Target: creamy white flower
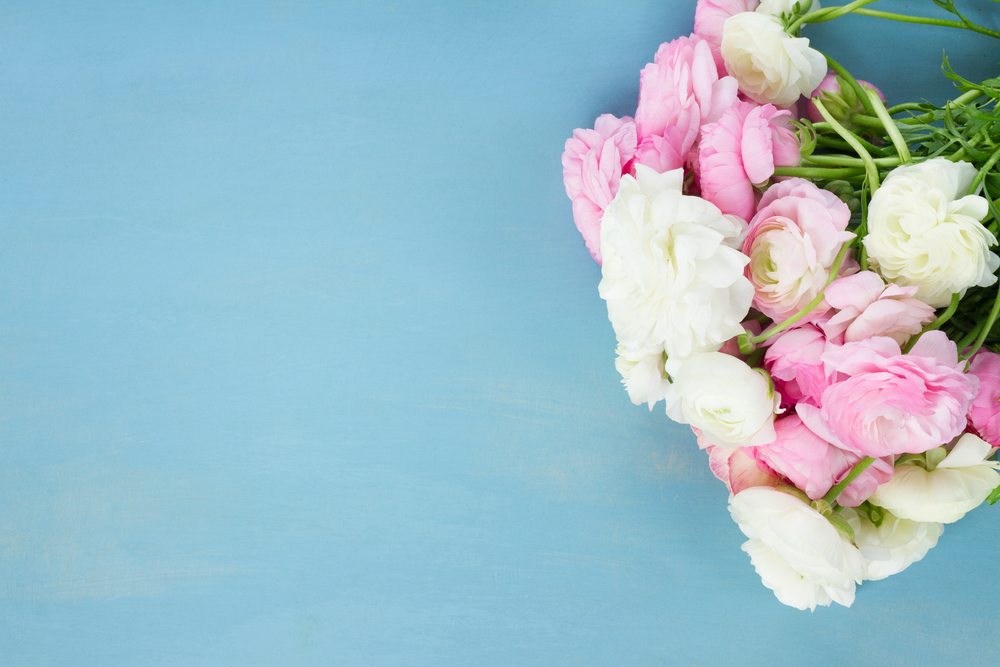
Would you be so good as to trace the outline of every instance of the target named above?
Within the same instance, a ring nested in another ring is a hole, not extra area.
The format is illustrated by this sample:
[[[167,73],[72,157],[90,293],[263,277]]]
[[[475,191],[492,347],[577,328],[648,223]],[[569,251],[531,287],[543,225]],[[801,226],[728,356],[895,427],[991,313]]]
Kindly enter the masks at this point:
[[[913,521],[951,523],[960,519],[970,510],[981,504],[1000,483],[1000,474],[996,469],[1000,464],[985,459],[993,452],[991,446],[974,434],[966,433],[958,438],[949,454],[943,446],[930,450],[924,454],[912,457],[895,467],[893,478],[879,486],[869,500],[899,517]]]
[[[952,162],[944,158],[937,158],[920,163],[901,166],[893,170],[874,194],[868,209],[868,235],[863,239],[871,264],[890,282],[903,286],[920,286],[915,297],[934,307],[948,305],[954,291],[964,295],[968,287],[993,285],[997,279],[993,274],[1000,265],[1000,258],[989,250],[997,241],[980,222],[988,212],[988,203],[983,197],[965,194],[977,174],[976,167],[966,162]]]
[[[673,383],[669,385],[666,400],[667,415],[676,422],[689,424],[701,430],[705,439],[713,445],[729,448],[763,445],[775,441],[774,416],[780,405],[780,396],[763,373],[753,369],[735,357],[719,352],[708,352],[694,355],[686,360],[672,376]]]
[[[729,508],[733,518],[749,539],[742,547],[748,554],[764,585],[773,591],[781,603],[801,609],[814,610],[817,605],[829,606],[832,601],[848,607],[854,602],[856,585],[862,582],[865,572],[864,560],[856,547],[822,515],[797,497],[769,487],[752,487],[730,497]]]
[[[741,322],[749,310],[754,290],[742,272],[749,259],[738,250],[746,230],[746,223],[734,216],[723,215],[717,207],[700,198],[681,194],[683,170],[660,173],[638,164],[635,178],[623,175],[617,195],[605,211],[601,226],[602,279],[598,290],[607,303],[609,317],[619,342],[631,352],[663,349],[671,359],[681,359],[699,351],[719,349],[725,341],[743,332]]]
[[[616,350],[617,356],[615,363],[616,368],[622,376],[622,381],[633,403],[637,405],[648,404],[650,411],[658,401],[666,397],[670,383],[664,369],[665,357],[662,349],[650,351],[644,348],[631,353],[625,346],[619,345]]]
[[[791,105],[803,95],[810,95],[820,84],[827,72],[827,63],[824,56],[810,47],[808,38],[794,38],[785,33],[780,18],[767,13],[751,12],[738,12],[726,20],[723,29],[721,51],[727,72],[737,80],[741,91],[758,103],[785,106]]]
[[[865,580],[879,580],[900,572],[913,563],[922,559],[930,549],[935,546],[944,529],[944,524],[936,522],[919,522],[900,518],[887,511],[880,526],[876,527],[865,515],[856,511],[852,508],[842,508],[841,516],[850,524],[855,533],[855,542],[865,560],[866,566]]]
[[[762,0],[755,11],[761,13],[770,14],[779,17],[783,15],[792,15],[796,3],[805,6],[810,0]],[[821,7],[819,0],[812,0],[811,5],[806,13],[811,13],[820,9]]]

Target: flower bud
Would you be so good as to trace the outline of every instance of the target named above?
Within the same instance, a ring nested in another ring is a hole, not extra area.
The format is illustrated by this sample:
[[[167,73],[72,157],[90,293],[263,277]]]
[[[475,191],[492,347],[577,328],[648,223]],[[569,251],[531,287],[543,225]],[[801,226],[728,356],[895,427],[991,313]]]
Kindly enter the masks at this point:
[[[865,114],[864,105],[859,99],[853,87],[844,79],[831,70],[823,79],[817,89],[812,92],[811,98],[819,97],[833,118],[849,129],[856,129],[864,133],[866,127],[857,128],[850,120],[850,116],[854,114]],[[807,102],[806,109],[808,118],[814,122],[823,122],[824,119],[811,99]],[[875,91],[884,103],[886,99],[878,88],[864,80],[857,80],[863,89],[870,89]]]

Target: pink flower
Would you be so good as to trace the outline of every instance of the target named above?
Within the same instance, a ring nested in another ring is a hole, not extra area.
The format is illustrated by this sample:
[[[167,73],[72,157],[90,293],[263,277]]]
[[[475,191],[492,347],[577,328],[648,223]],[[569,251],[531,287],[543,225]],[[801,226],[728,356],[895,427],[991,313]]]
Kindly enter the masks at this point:
[[[778,335],[767,351],[764,358],[766,370],[770,373],[783,398],[795,403],[805,402],[818,406],[823,392],[834,382],[835,374],[832,365],[823,362],[822,356],[830,344],[819,329],[810,324],[801,327],[788,330]]]
[[[824,497],[829,490],[849,473],[854,464],[861,460],[862,456],[836,448],[807,428],[797,415],[792,414],[775,421],[776,441],[756,448],[754,455],[778,474],[786,477],[813,500]],[[878,484],[883,483],[891,477],[893,468],[891,459],[878,459],[841,492],[838,503],[845,506],[857,506],[873,493]]]
[[[755,288],[754,304],[759,310],[778,322],[787,319],[802,309],[821,292],[829,277],[830,269],[843,244],[856,236],[846,230],[851,214],[849,208],[835,195],[803,179],[793,178],[770,187],[763,196],[744,241],[743,252],[752,259],[744,271]],[[822,302],[801,321],[816,321],[826,313],[828,306]],[[856,270],[856,263],[841,262],[840,272]]]
[[[699,178],[702,196],[715,205],[724,213],[737,215],[745,220],[752,218],[756,209],[755,184],[764,184],[773,174],[776,166],[797,166],[801,160],[796,136],[782,124],[782,119],[790,116],[790,112],[779,110],[769,104],[758,107],[751,103],[739,101],[725,111],[718,122],[704,125],[701,130],[699,153]]]
[[[892,338],[876,337],[827,349],[822,359],[847,377],[824,390],[818,408],[805,403],[796,407],[803,422],[814,432],[836,446],[868,456],[878,457],[906,453],[921,453],[948,442],[964,431],[968,412],[980,384],[976,376],[963,373],[964,362],[959,362],[956,345],[942,331],[930,331],[922,336],[907,355],[901,354],[899,346]]]
[[[726,19],[737,13],[743,12],[754,11],[759,4],[759,0],[698,0],[695,12],[694,33],[708,42],[719,74],[724,77],[726,73],[725,65],[721,52],[721,45],[723,29]]]
[[[842,88],[836,72],[830,70],[810,97],[806,104],[806,114],[812,122],[821,122],[825,120],[811,99],[819,96],[825,107],[835,119],[849,127],[854,127],[849,118],[851,114],[864,113],[864,107],[851,86],[846,86]],[[863,89],[870,89],[875,91],[882,102],[886,102],[885,96],[877,87],[870,83],[859,78],[858,82]]]
[[[641,71],[639,100],[635,118],[639,144],[638,161],[663,173],[684,166],[697,139],[701,125],[718,120],[724,111],[736,101],[738,89],[736,80],[728,76],[719,77],[707,42],[696,36],[678,38],[660,46],[652,63]]]
[[[835,343],[853,342],[876,336],[888,336],[902,346],[914,335],[920,332],[923,325],[934,320],[935,309],[913,297],[918,287],[901,287],[894,284],[886,285],[880,276],[869,270],[836,279],[825,290],[825,302],[840,311],[822,325],[827,337]]]
[[[734,494],[754,486],[766,486],[775,487],[785,483],[783,479],[767,466],[767,464],[755,458],[754,449],[744,447],[732,449],[711,445],[703,436],[699,429],[692,427],[692,431],[695,433],[699,447],[708,453],[710,468],[715,476],[725,483],[730,492]]]
[[[1000,355],[982,349],[976,354],[971,363],[968,373],[974,375],[980,381],[980,389],[969,410],[969,420],[980,437],[994,447],[1000,446]]]
[[[582,234],[592,257],[601,265],[600,238],[600,223],[604,210],[616,195],[623,172],[627,172],[636,150],[637,140],[635,124],[629,116],[619,119],[609,114],[605,114],[596,119],[594,130],[580,129],[574,130],[572,138],[567,140],[562,158],[564,181],[567,194],[572,202],[575,224]]]

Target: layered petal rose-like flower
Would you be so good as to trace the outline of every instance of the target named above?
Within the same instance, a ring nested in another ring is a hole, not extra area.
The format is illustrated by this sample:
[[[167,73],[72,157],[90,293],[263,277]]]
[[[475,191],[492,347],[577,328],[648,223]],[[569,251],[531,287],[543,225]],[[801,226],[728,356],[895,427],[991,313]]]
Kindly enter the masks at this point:
[[[652,63],[647,65],[640,74],[639,100],[635,119],[639,144],[637,151],[637,161],[661,172],[683,167],[688,160],[702,124],[717,121],[725,110],[736,101],[738,90],[736,80],[729,76],[719,77],[707,42],[696,36],[682,37],[660,46]]]
[[[980,350],[972,360],[968,372],[978,378],[980,383],[980,389],[969,410],[969,421],[980,437],[994,447],[1000,447],[1000,355],[986,350]]]
[[[654,350],[641,349],[630,352],[625,346],[619,345],[617,349],[616,368],[622,376],[622,381],[633,404],[637,405],[648,404],[650,411],[658,401],[664,399],[669,389],[669,379],[664,369],[665,357],[662,349]]]
[[[778,166],[797,166],[801,159],[797,138],[782,122],[791,112],[778,110],[772,105],[757,106],[746,102],[737,102],[724,112],[718,122],[704,125],[700,132],[698,175],[702,196],[725,212],[750,221],[758,207],[753,185],[766,183]]]
[[[988,213],[988,204],[983,197],[965,194],[977,174],[976,168],[967,162],[936,158],[924,162],[897,167],[888,176],[872,197],[868,210],[868,234],[863,240],[872,266],[890,282],[904,286],[919,286],[915,297],[936,308],[947,305],[953,293],[963,295],[972,286],[990,286],[998,280],[994,274],[1000,266],[1000,258],[988,249],[998,242],[980,222]]]
[[[697,439],[698,446],[708,454],[710,469],[717,478],[724,482],[730,493],[738,493],[747,488],[758,486],[776,487],[788,483],[765,464],[755,459],[753,448],[740,448],[732,449],[711,445],[699,429],[692,427]]]
[[[921,522],[902,519],[886,511],[882,522],[878,527],[865,516],[848,507],[840,513],[853,529],[855,534],[855,542],[865,560],[866,568],[865,580],[879,580],[900,572],[924,557],[929,550],[935,546],[944,529],[944,524],[936,522]]]
[[[992,452],[991,445],[972,433],[967,433],[960,436],[949,453],[944,447],[932,449],[921,456],[912,457],[897,464],[893,478],[878,488],[871,498],[871,502],[899,517],[913,521],[951,523],[960,519],[970,510],[981,504],[1000,483],[999,463],[986,459]]]
[[[726,20],[735,14],[743,12],[752,12],[759,6],[759,0],[698,0],[695,12],[694,33],[705,40],[709,45],[720,76],[726,76],[725,64],[721,51],[723,30]]]
[[[604,211],[618,192],[621,176],[626,172],[635,154],[637,146],[636,128],[632,119],[627,117],[619,119],[609,114],[605,114],[596,119],[594,130],[582,129],[574,130],[573,137],[567,140],[562,158],[565,189],[572,202],[575,225],[583,236],[590,254],[600,264],[602,260],[600,248],[600,224]]]
[[[771,388],[766,377],[738,359],[720,352],[698,353],[685,360],[673,376],[666,402],[667,415],[679,423],[689,424],[699,429],[710,444],[728,448],[749,447],[773,442],[775,435],[773,424],[774,416],[780,405],[780,395]]]
[[[743,252],[751,258],[745,272],[756,290],[754,301],[756,308],[778,322],[789,318],[803,308],[821,292],[828,279],[832,265],[843,244],[854,238],[854,234],[846,231],[851,214],[848,206],[832,193],[800,178],[794,178],[771,186],[762,197],[744,242]],[[829,308],[822,302],[800,321],[809,322],[821,318]],[[856,270],[856,266],[850,262],[841,262],[840,273]]]
[[[824,297],[827,304],[839,311],[821,325],[829,340],[835,343],[854,342],[875,336],[890,337],[902,346],[914,335],[920,332],[923,325],[934,320],[936,310],[914,297],[917,287],[903,287],[893,284],[887,285],[875,272],[865,271],[834,280],[825,290]]]
[[[803,402],[818,406],[823,393],[835,380],[835,372],[831,365],[823,361],[822,356],[830,344],[822,332],[811,323],[781,332],[768,348],[764,358],[765,366],[785,399],[797,404]]]
[[[797,413],[812,431],[838,447],[876,458],[896,454],[909,453],[918,454],[948,442],[964,431],[968,409],[978,390],[978,378],[964,373],[964,362],[959,362],[956,345],[941,330],[924,333],[908,354],[901,354],[898,344],[888,337],[877,337],[831,349],[824,354],[824,360],[846,378],[824,389],[819,408],[803,403],[797,407]]]
[[[673,362],[700,351],[719,349],[727,340],[743,332],[741,322],[749,310],[754,291],[742,271],[748,259],[737,250],[746,226],[736,217],[723,215],[715,206],[700,198],[681,194],[683,173],[680,169],[660,174],[642,165],[636,165],[636,177],[623,176],[618,195],[605,212],[601,227],[603,263],[599,294],[607,301],[609,317],[619,342],[631,351],[663,349]]]
[[[857,584],[862,582],[865,572],[864,560],[856,547],[825,518],[797,497],[769,487],[753,487],[730,498],[729,508],[732,516],[748,539],[743,545],[764,585],[773,591],[781,603],[800,609],[814,610],[817,605],[828,606],[833,602],[846,606],[853,604]]]
[[[742,92],[758,103],[788,106],[794,103],[803,95],[809,95],[819,86],[827,71],[827,62],[824,56],[810,47],[808,38],[793,38],[786,33],[780,19],[772,15],[758,12],[735,13],[724,22],[721,51],[727,73],[737,79]]]
[[[808,429],[797,415],[793,414],[775,420],[774,427],[777,436],[773,442],[755,448],[754,455],[771,469],[788,479],[811,499],[816,500],[822,498],[836,483],[845,478],[852,468],[862,457],[835,447]],[[878,459],[841,492],[837,500],[840,505],[850,507],[859,505],[870,496],[878,485],[884,483],[893,475],[892,460]]]

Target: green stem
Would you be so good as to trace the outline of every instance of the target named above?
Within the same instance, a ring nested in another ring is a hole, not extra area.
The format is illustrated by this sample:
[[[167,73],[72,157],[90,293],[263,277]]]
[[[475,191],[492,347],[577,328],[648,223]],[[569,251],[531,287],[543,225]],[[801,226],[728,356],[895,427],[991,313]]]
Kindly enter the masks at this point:
[[[866,174],[869,180],[872,194],[876,191],[879,186],[879,182],[878,169],[869,153],[854,136],[841,125],[826,109],[822,101],[818,97],[813,99],[814,105],[824,118],[834,129],[858,154],[865,164]],[[861,95],[867,100],[867,96],[862,91]],[[870,99],[867,106],[871,105]]]
[[[961,351],[970,345],[973,340],[979,333],[983,326],[984,322],[982,320],[976,325],[959,340],[956,345],[961,356]]]
[[[856,9],[851,12],[858,15],[892,20],[909,23],[932,25],[970,30],[985,35],[998,39],[1000,39],[1000,32],[989,29],[970,22],[968,24],[957,21],[912,16],[867,9]]]
[[[823,301],[825,289],[838,275],[840,266],[852,245],[853,241],[843,245],[830,268],[828,277],[823,287],[815,297],[803,308],[792,316],[759,335],[749,338],[751,344],[756,345],[770,338],[776,334],[790,327],[809,314]]]
[[[1000,314],[1000,289],[994,301],[991,311],[972,347],[968,354],[962,354],[964,359],[970,359],[978,350],[982,345],[997,319]]]
[[[902,350],[904,354],[909,352],[922,335],[927,332],[938,329],[951,318],[956,311],[960,301],[960,294],[957,292],[952,294],[951,300],[947,309],[938,317],[932,322],[923,327],[921,331],[910,339],[906,346]]]
[[[906,143],[883,103],[876,92],[872,90],[867,90],[867,95],[878,117],[895,147],[900,159],[904,164],[911,161],[911,157]]]
[[[778,177],[796,177],[822,179],[847,179],[857,176],[863,176],[865,173],[864,169],[850,168],[839,169],[835,168],[799,167],[776,167],[773,176]]]
[[[874,115],[874,111],[865,91],[849,71],[828,55],[822,54],[827,60],[828,67],[836,72],[842,79],[846,80],[853,89],[855,93],[868,115]],[[825,113],[824,118],[836,129],[835,121],[831,122]]]
[[[793,33],[800,28],[803,23],[817,23],[826,22],[835,19],[856,9],[878,0],[856,0],[846,5],[823,8],[805,15],[801,17],[788,27],[787,33]]]
[[[803,159],[804,161],[819,165],[841,166],[848,167],[865,167],[865,162],[859,158],[854,158],[829,155],[811,155]],[[893,157],[891,158],[873,158],[873,162],[878,166],[883,167],[893,167],[901,164],[900,158]]]
[[[856,463],[845,478],[840,482],[831,488],[827,494],[823,498],[824,501],[832,505],[836,500],[842,491],[852,482],[873,463],[875,459],[873,457],[867,456]]]
[[[974,194],[979,185],[983,180],[989,171],[1000,159],[1000,149],[997,149],[990,157],[977,174],[976,177],[970,186],[966,194],[970,195]]]
[[[920,103],[903,103],[888,108],[887,110],[890,115],[894,115],[903,111],[913,110],[914,111],[924,111],[924,105]]]

